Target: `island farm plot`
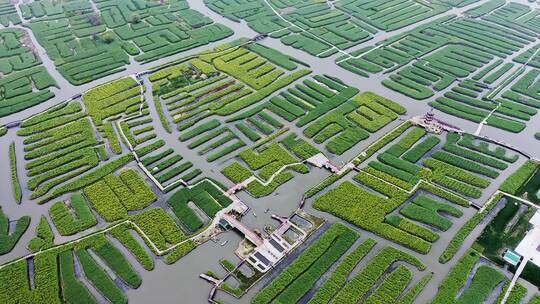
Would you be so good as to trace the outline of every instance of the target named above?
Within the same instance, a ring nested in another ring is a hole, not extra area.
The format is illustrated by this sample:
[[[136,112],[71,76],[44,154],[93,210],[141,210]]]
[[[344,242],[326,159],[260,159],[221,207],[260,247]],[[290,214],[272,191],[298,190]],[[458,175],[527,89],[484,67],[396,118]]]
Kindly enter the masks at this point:
[[[54,94],[50,89],[56,86],[56,82],[49,74],[45,68],[41,65],[41,61],[25,30],[4,28],[6,29],[0,29],[0,118],[36,105],[52,98]]]
[[[504,1],[489,1],[484,4],[468,11],[462,16],[450,15],[418,27],[403,34],[394,36],[374,46],[370,46],[351,52],[351,56],[342,56],[335,61],[338,65],[359,75],[367,77],[371,74],[390,74],[381,82],[384,86],[413,98],[421,100],[428,100],[431,106],[443,112],[475,122],[484,124],[515,133],[522,131],[530,119],[536,114],[540,104],[536,94],[538,70],[534,67],[537,54],[536,37],[538,33],[537,11],[525,5],[511,2],[505,5]]]
[[[349,0],[337,1],[331,5],[325,2],[315,1],[237,0],[205,0],[205,4],[214,11],[227,18],[237,22],[244,21],[254,30],[262,34],[267,34],[271,37],[280,39],[282,43],[304,51],[314,56],[321,57],[327,57],[337,53],[346,53],[345,50],[368,40],[379,31],[392,31],[447,11],[450,7],[446,5],[434,4],[423,1],[410,0],[404,1],[379,1]]]
[[[21,4],[20,7],[23,17],[41,45],[45,48],[49,57],[54,60],[60,73],[73,84],[79,85],[123,70],[133,59],[139,62],[148,62],[231,36],[233,31],[214,22],[197,11],[191,10],[185,0],[174,0],[165,2],[147,1],[137,2],[128,0],[124,1],[96,1],[95,4],[89,1],[82,1],[59,3],[49,0]]]

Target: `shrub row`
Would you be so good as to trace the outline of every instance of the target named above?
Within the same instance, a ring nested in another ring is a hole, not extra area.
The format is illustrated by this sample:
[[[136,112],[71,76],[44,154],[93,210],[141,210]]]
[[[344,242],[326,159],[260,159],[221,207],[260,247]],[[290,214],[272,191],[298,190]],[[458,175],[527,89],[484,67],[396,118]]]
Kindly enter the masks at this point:
[[[411,304],[415,301],[416,297],[420,294],[433,277],[433,272],[431,272],[423,277],[411,288],[410,288],[408,292],[402,296],[402,298],[396,303],[401,304]]]
[[[431,230],[426,228],[406,219],[401,217],[397,215],[390,215],[385,218],[385,222],[395,227],[411,234],[419,237],[431,243],[435,242],[439,237],[439,235]]]
[[[179,260],[186,255],[196,248],[196,245],[194,241],[190,240],[186,240],[184,243],[178,246],[169,253],[165,258],[165,263],[168,264],[172,264]]]
[[[488,168],[481,165],[477,162],[468,160],[442,151],[437,151],[431,155],[433,158],[449,164],[463,169],[472,172],[481,174],[489,177],[494,178],[498,177],[499,173],[498,172]]]
[[[97,288],[107,299],[113,303],[127,303],[128,299],[122,291],[114,282],[104,269],[102,269],[86,249],[80,249],[76,251],[76,253],[78,258],[84,272],[85,277],[91,282],[93,286]]]
[[[449,133],[447,137],[447,143],[443,147],[444,150],[448,152],[456,155],[479,163],[485,165],[501,170],[505,170],[508,166],[506,163],[479,153],[462,148],[454,144],[456,143],[460,136],[454,133]]]
[[[105,220],[110,222],[126,218],[128,211],[140,210],[146,207],[158,198],[141,177],[132,168],[121,172],[119,176],[112,174],[106,176],[97,182],[84,188],[84,193],[93,207]]]
[[[408,161],[412,163],[416,163],[419,160],[434,147],[440,142],[439,138],[434,136],[430,136],[419,144],[415,146],[411,149],[405,153],[403,155],[403,159]]]
[[[92,248],[108,266],[117,275],[126,283],[132,288],[137,288],[141,285],[142,281],[140,275],[136,272],[123,254],[107,240],[95,244]]]
[[[66,193],[73,192],[83,188],[94,183],[109,174],[124,166],[135,158],[132,154],[127,154],[116,159],[100,167],[95,170],[85,174],[75,180],[65,184],[57,188],[47,197],[39,202],[41,204],[45,203]]]
[[[412,123],[409,121],[404,122],[406,123],[401,124],[397,127],[379,139],[374,143],[370,145],[367,149],[360,154],[354,162],[357,165],[361,163],[370,157],[375,153],[402,134],[412,126]]]
[[[129,229],[128,225],[121,225],[109,230],[110,234],[121,242],[137,260],[143,267],[144,269],[149,271],[154,269],[154,261],[150,254],[146,250],[132,234]]]
[[[328,212],[334,215],[352,223],[363,229],[373,232],[383,237],[422,253],[426,253],[430,250],[431,244],[420,238],[397,228],[384,222],[386,215],[403,203],[410,195],[406,192],[396,187],[380,181],[362,172],[355,177],[356,180],[382,194],[388,196],[388,200],[348,181],[345,182],[316,199],[313,205],[317,209]]]
[[[73,253],[70,249],[59,254],[60,272],[60,276],[62,284],[62,290],[64,299],[69,303],[75,303],[77,302],[93,304],[98,304],[98,301],[96,299],[83,283],[79,281],[76,275],[74,267],[74,262]]]
[[[376,303],[391,303],[396,301],[401,294],[407,287],[409,283],[412,279],[413,273],[406,266],[400,265],[384,279],[380,285],[369,295],[365,301],[365,303],[373,304]]]
[[[247,107],[267,97],[273,93],[290,84],[296,80],[311,73],[311,70],[301,69],[278,79],[270,84],[266,86],[254,93],[240,99],[234,101],[214,111],[219,115],[229,115]]]

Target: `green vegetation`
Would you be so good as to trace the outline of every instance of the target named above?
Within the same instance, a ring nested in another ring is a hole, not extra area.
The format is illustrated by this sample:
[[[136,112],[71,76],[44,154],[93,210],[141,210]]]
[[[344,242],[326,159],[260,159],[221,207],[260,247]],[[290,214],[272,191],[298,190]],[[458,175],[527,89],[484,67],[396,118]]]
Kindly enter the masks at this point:
[[[238,162],[234,162],[230,165],[224,168],[221,172],[234,183],[240,183],[245,181],[251,177],[256,176],[264,182],[268,182],[269,178],[274,178],[267,185],[263,185],[259,180],[253,180],[247,185],[247,189],[253,197],[259,197],[266,196],[270,194],[280,186],[295,177],[291,171],[293,171],[304,174],[309,172],[309,168],[290,153],[287,148],[294,151],[292,152],[303,158],[315,152],[317,150],[306,142],[299,141],[295,141],[294,137],[287,137],[283,142],[283,146],[277,142],[273,142],[256,151],[253,147],[245,150],[239,153],[239,158],[248,166],[246,167]]]
[[[145,270],[150,270],[154,269],[154,260],[150,255],[142,246],[131,233],[129,229],[123,225],[116,227],[109,231],[111,235],[117,239],[131,252],[142,266]]]
[[[27,247],[28,247],[30,251],[35,252],[42,250],[48,249],[54,245],[54,234],[45,216],[41,216],[38,226],[36,228],[36,236],[30,240]]]
[[[349,275],[361,260],[369,253],[376,243],[373,239],[367,239],[352,252],[346,256],[329,277],[325,280],[323,284],[317,291],[314,296],[310,299],[309,304],[326,303],[330,302],[332,299],[346,283]]]
[[[456,298],[458,293],[465,285],[474,266],[480,258],[480,254],[470,248],[441,283],[437,294],[431,303],[456,303]],[[505,277],[501,272],[482,264],[476,271],[471,283],[460,296],[457,300],[457,303],[482,303],[491,294],[493,290]]]
[[[177,244],[185,240],[186,236],[173,218],[162,208],[151,208],[130,217],[130,218],[148,237],[157,248],[159,250],[165,250],[168,248],[168,244]],[[154,247],[147,244],[157,255]]]
[[[445,263],[452,259],[461,247],[465,240],[476,227],[493,209],[503,197],[503,194],[499,193],[499,194],[492,196],[485,206],[482,211],[477,213],[464,225],[458,231],[451,240],[450,242],[439,258],[439,262]]]
[[[9,150],[9,157],[10,159],[11,171],[12,187],[16,202],[21,204],[22,196],[22,191],[18,176],[17,167],[17,161],[15,149],[15,144],[13,141],[10,145]]]
[[[57,86],[55,81],[41,64],[37,51],[33,50],[28,34],[25,30],[16,28],[4,28],[0,30],[0,40],[2,43],[0,46],[0,73],[2,76],[0,83],[0,117],[4,117],[31,107],[49,100],[55,96],[50,89]],[[8,25],[9,21],[16,23],[20,23],[19,17],[14,5],[3,0],[0,4],[0,24]]]
[[[107,175],[98,181],[84,188],[84,193],[93,208],[107,221],[111,222],[122,219],[127,218],[129,211],[139,210],[143,209],[156,200],[157,197],[142,178],[132,168],[121,172],[119,176],[112,174]]]
[[[253,298],[252,303],[269,303],[273,301],[277,301],[285,303],[293,303],[299,300],[311,287],[328,269],[351,246],[358,237],[354,231],[341,224],[335,224],[330,228],[308,248],[272,281]]]
[[[95,136],[93,126],[83,112],[80,102],[71,102],[59,105],[27,119],[22,122],[21,127],[17,134],[25,137],[24,146],[27,174],[29,178],[27,187],[34,191],[29,198],[35,199],[52,192],[43,202],[77,189],[70,188],[78,183],[72,179],[77,178],[81,179],[86,176],[90,176],[97,173],[86,173],[99,165],[100,159],[95,148],[99,143]],[[130,160],[131,156],[123,156],[94,171],[101,172]],[[55,187],[54,191],[50,190]]]
[[[448,230],[452,224],[450,220],[442,216],[441,213],[445,213],[456,217],[460,217],[464,214],[460,210],[454,207],[437,201],[425,196],[419,196],[414,198],[412,202],[408,204],[400,210],[400,213],[411,219],[416,220],[440,229],[444,231]]]
[[[10,227],[9,218],[5,215],[0,206],[0,255],[8,253],[16,246],[19,240],[29,227],[31,218],[28,216],[23,216],[16,221],[15,230],[10,232]]]
[[[536,210],[527,207],[524,213],[518,213],[521,204],[516,200],[507,197],[507,202],[503,207],[486,227],[475,242],[484,248],[482,252],[484,256],[501,265],[505,265],[502,257],[506,248],[515,248],[523,238],[529,229],[529,220]],[[510,222],[514,225],[508,226]]]
[[[142,63],[155,60],[229,37],[234,32],[223,25],[214,23],[211,19],[197,11],[191,10],[185,1],[177,1],[168,6],[164,3],[144,3],[134,6],[104,0],[96,3],[95,9],[89,2],[82,2],[65,6],[54,7],[51,1],[23,4],[19,6],[24,18],[29,20],[29,27],[34,33],[38,41],[45,49],[63,76],[73,84],[78,85],[122,71],[130,62],[130,56],[134,56],[135,60]],[[54,18],[55,22],[51,24],[49,20]],[[177,30],[181,24],[181,31]]]
[[[196,248],[196,243],[191,240],[186,240],[186,241],[172,250],[171,251],[165,258],[165,263],[168,264],[172,264],[176,262]]]
[[[377,287],[371,295],[370,303],[383,303],[394,302],[405,289],[411,280],[412,273],[407,266],[413,266],[419,270],[424,270],[425,266],[422,262],[412,255],[403,252],[393,247],[384,247],[365,267],[352,278],[348,282],[337,294],[333,301],[337,303],[357,303],[361,299],[374,287]],[[391,269],[391,273],[377,286],[376,285],[391,266],[398,261],[404,262],[404,264],[395,269]]]
[[[515,195],[521,188],[533,175],[538,169],[539,165],[534,161],[528,160],[516,171],[512,175],[506,179],[500,187],[500,190],[507,193]]]
[[[72,251],[65,251],[59,254],[60,272],[60,276],[63,287],[63,295],[65,299],[68,303],[79,302],[97,304],[98,302],[82,282],[80,282],[76,276],[74,266],[74,260]]]
[[[204,212],[212,220],[218,211],[232,203],[232,201],[229,197],[225,195],[221,189],[216,187],[209,180],[205,180],[190,188],[185,188],[181,189],[171,196],[167,202],[180,222],[187,227],[190,231],[194,232],[201,228],[204,224],[203,219],[202,220],[193,209],[188,206],[188,203],[191,202]]]
[[[123,294],[121,290],[114,282],[104,269],[102,269],[99,265],[89,253],[87,250],[81,249],[76,251],[77,256],[81,264],[84,274],[89,281],[110,301],[114,303],[127,303],[127,297]]]
[[[85,197],[80,193],[73,193],[68,205],[63,202],[58,202],[52,205],[49,212],[52,220],[55,226],[61,235],[71,235],[85,230],[96,225],[97,224],[97,220],[89,207]]]

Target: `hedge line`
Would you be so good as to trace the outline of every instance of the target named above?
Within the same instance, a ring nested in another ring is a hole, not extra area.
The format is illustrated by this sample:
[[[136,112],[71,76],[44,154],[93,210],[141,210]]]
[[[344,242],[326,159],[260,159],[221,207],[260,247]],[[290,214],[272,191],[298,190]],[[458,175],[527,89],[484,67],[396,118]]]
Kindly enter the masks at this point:
[[[9,154],[11,169],[11,177],[13,189],[14,196],[17,203],[21,203],[22,197],[22,189],[19,180],[17,170],[17,161],[15,149],[15,141],[10,144],[9,150]]]
[[[519,190],[530,178],[539,168],[539,164],[532,160],[527,160],[521,167],[510,176],[501,184],[500,189],[502,191],[513,195],[517,194]]]
[[[60,276],[62,284],[62,294],[64,299],[69,303],[78,303],[76,302],[84,303],[97,304],[98,302],[96,299],[83,283],[80,282],[75,273],[74,264],[73,252],[70,250],[59,253],[60,272]]]
[[[101,268],[87,250],[83,249],[78,249],[76,253],[83,270],[86,277],[92,284],[95,287],[110,301],[113,303],[127,303],[128,299],[119,287],[118,287],[107,273],[106,271]]]
[[[107,240],[93,246],[93,249],[108,266],[117,275],[126,283],[132,288],[137,288],[141,285],[142,281],[140,275],[136,272],[123,254],[114,246]]]

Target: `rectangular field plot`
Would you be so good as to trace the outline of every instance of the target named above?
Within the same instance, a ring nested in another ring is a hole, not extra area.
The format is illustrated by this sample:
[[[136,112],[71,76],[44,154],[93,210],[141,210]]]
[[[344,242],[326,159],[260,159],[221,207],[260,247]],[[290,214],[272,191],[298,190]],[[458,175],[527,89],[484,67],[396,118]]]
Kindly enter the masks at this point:
[[[463,216],[465,207],[469,206],[474,199],[482,196],[485,188],[511,163],[517,160],[516,156],[509,155],[499,147],[497,152],[488,147],[486,142],[473,144],[470,137],[461,137],[455,133],[447,133],[446,142],[435,136],[428,136],[423,129],[409,128],[397,141],[365,165],[358,165],[352,181],[346,181],[316,199],[313,206],[318,209],[331,213],[356,225],[361,228],[375,233],[383,237],[422,253],[428,253],[432,245],[438,241],[440,235],[450,229],[455,221]]]
[[[49,89],[56,86],[56,82],[42,65],[36,51],[33,46],[31,41],[27,35],[26,31],[18,29],[0,29],[0,117],[6,116],[33,106],[43,102],[55,96]]]
[[[233,31],[220,24],[217,24],[207,17],[196,11],[191,9],[185,0],[176,0],[161,3],[150,1],[135,2],[130,0],[116,1],[97,1],[95,5],[86,0],[65,4],[59,4],[51,0],[44,0],[19,5],[24,18],[30,21],[29,25],[39,42],[46,50],[50,58],[54,60],[59,70],[66,79],[76,85],[82,84],[122,70],[133,59],[139,62],[148,62],[231,36]]]

